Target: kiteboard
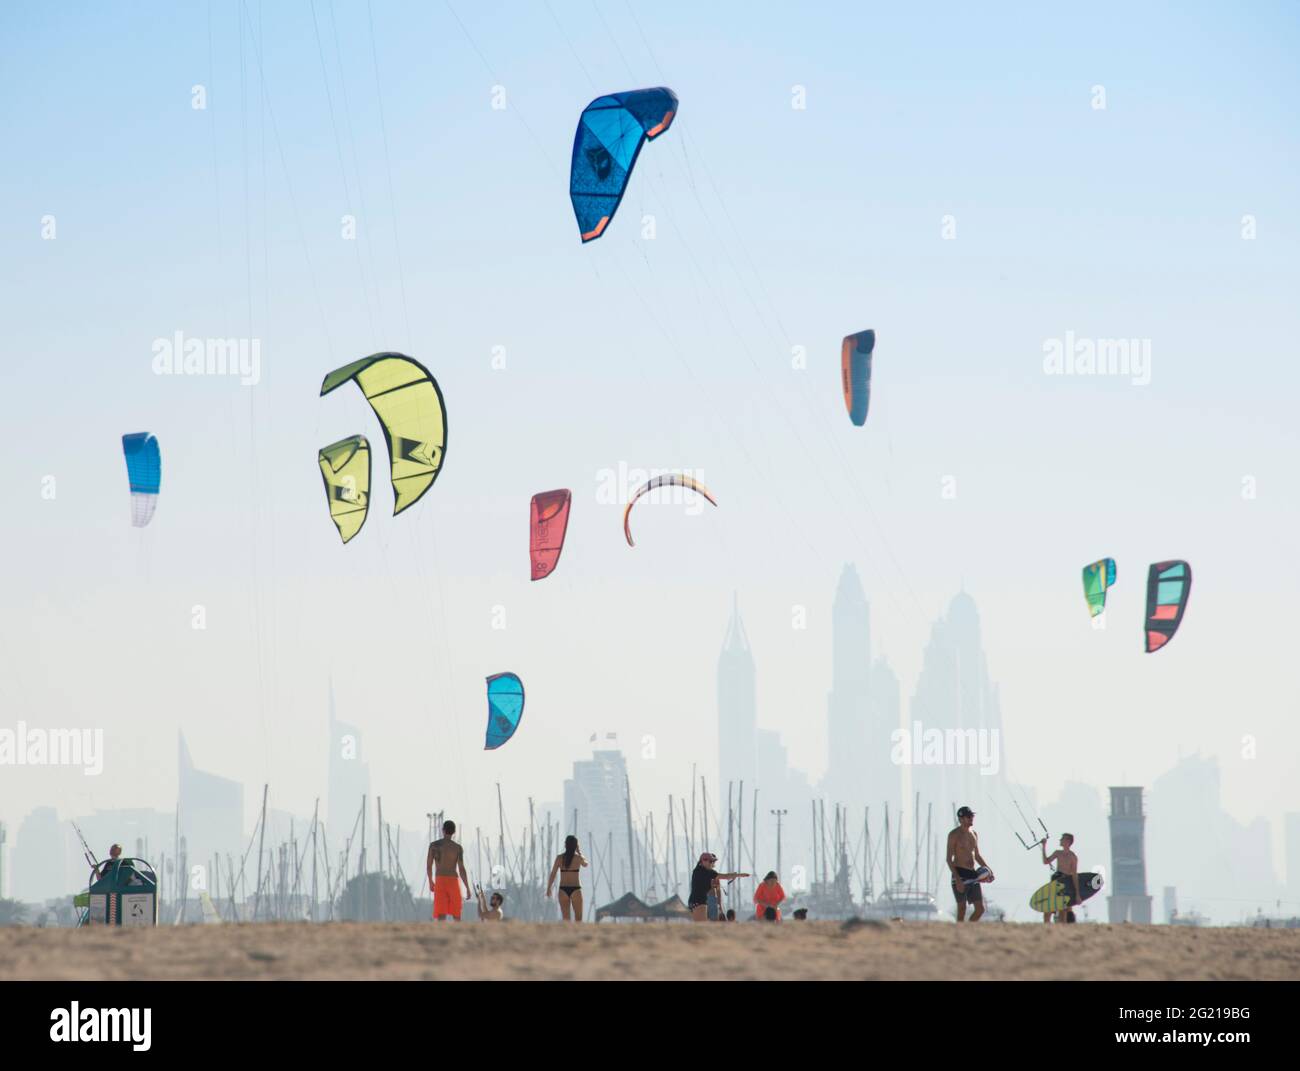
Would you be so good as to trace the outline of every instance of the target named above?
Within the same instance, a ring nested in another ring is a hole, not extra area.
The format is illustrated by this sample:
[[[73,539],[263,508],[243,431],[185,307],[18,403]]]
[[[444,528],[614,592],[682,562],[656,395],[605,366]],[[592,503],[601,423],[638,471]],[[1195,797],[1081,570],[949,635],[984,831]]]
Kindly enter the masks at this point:
[[[1030,897],[1029,905],[1033,911],[1040,913],[1053,913],[1064,910],[1068,905],[1069,901],[1062,883],[1058,881],[1051,881],[1034,892]]]
[[[1053,913],[1065,910],[1075,900],[1067,891],[1067,883],[1059,879],[1046,883],[1032,894],[1028,905],[1035,911],[1041,913]],[[1102,887],[1103,881],[1101,875],[1090,872],[1084,872],[1077,875],[1079,894],[1078,902],[1086,901]]]
[[[1078,881],[1080,893],[1080,902],[1086,901],[1101,889],[1104,882],[1100,874],[1089,872],[1078,873]]]

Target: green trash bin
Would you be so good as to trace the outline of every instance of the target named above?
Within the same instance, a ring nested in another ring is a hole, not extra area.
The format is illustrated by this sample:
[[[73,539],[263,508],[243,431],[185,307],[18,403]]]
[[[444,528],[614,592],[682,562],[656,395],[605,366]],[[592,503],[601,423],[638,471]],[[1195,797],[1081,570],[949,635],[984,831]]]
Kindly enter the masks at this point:
[[[85,919],[86,925],[157,926],[158,913],[157,876],[153,866],[143,859],[121,857],[108,863],[101,876],[92,880],[85,895],[87,912]]]

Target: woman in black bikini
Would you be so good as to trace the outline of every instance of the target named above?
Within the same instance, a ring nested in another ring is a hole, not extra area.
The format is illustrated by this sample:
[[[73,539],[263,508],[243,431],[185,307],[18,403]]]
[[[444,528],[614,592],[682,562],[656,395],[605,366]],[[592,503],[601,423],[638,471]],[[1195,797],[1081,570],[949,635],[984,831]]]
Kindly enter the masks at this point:
[[[565,838],[565,851],[556,857],[548,881],[546,896],[551,897],[557,873],[560,875],[561,883],[559,889],[559,904],[564,921],[582,921],[583,898],[580,883],[580,868],[589,865],[580,852],[576,836],[570,835]]]

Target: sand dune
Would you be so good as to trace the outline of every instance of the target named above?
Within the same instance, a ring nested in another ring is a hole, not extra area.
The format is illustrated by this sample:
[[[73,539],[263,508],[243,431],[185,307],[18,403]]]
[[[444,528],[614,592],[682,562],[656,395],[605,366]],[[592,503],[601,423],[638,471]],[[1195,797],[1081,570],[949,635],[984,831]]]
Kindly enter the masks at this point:
[[[492,979],[847,979],[1285,979],[1300,980],[1300,930],[1087,925],[1065,926],[990,924],[959,926],[899,922],[845,927],[833,922],[712,925],[644,923],[571,926],[509,922],[498,926],[468,922],[460,924],[280,924],[162,927],[155,929],[0,929],[0,978],[5,979]]]

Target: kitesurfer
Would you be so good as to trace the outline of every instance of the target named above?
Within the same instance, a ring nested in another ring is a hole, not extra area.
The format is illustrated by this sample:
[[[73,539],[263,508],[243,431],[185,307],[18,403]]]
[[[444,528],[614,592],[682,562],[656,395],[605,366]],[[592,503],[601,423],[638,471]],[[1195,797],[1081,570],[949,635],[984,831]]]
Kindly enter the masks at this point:
[[[448,917],[460,921],[463,903],[471,894],[470,886],[464,864],[463,849],[453,838],[456,828],[454,821],[448,820],[443,823],[443,837],[431,843],[427,855],[426,866],[430,890],[434,893],[433,917],[440,922]],[[460,886],[463,881],[464,888],[463,898]]]
[[[969,880],[977,878],[977,867],[989,867],[979,850],[978,836],[973,829],[975,813],[969,806],[962,806],[957,813],[959,825],[948,834],[945,859],[952,875],[951,886],[957,905],[957,922],[964,921],[968,902],[974,906],[970,921],[978,921],[985,912],[980,881],[993,881],[993,874],[990,866],[987,876],[980,880]]]
[[[478,921],[504,921],[503,911],[504,895],[498,891],[494,891],[489,900],[485,898],[481,885],[475,885],[475,891],[478,908]]]
[[[557,874],[560,878],[559,895],[558,900],[563,920],[582,922],[583,897],[580,882],[580,869],[589,865],[579,850],[578,838],[572,834],[565,838],[565,851],[556,857],[548,881],[546,897],[551,897]]]
[[[720,904],[722,899],[720,884],[721,880],[732,880],[742,877],[748,877],[749,873],[720,873],[715,870],[717,857],[708,851],[701,855],[698,863],[692,873],[688,905],[694,922],[708,922],[708,901],[712,893]]]
[[[95,876],[97,879],[105,876],[115,861],[121,857],[122,849],[119,844],[114,844],[110,846],[108,859],[99,864],[95,871]]]
[[[1071,849],[1075,838],[1069,833],[1063,833],[1060,838],[1060,848],[1048,856],[1045,849],[1046,837],[1040,843],[1043,864],[1055,867],[1050,879],[1053,882],[1060,882],[1064,888],[1070,904],[1078,904],[1082,899],[1078,885],[1078,857]],[[1066,916],[1067,912],[1063,910],[1056,912],[1056,922],[1067,921]],[[1052,912],[1043,912],[1044,924],[1052,921]]]

